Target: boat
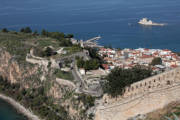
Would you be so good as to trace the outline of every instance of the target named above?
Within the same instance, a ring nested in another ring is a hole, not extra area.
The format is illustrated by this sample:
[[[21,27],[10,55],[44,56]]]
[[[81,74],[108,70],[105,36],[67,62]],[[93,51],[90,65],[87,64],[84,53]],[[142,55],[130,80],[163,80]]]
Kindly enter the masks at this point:
[[[143,25],[154,26],[164,26],[166,24],[160,23],[156,23],[152,21],[147,19],[148,18],[145,18],[141,19],[138,23]]]

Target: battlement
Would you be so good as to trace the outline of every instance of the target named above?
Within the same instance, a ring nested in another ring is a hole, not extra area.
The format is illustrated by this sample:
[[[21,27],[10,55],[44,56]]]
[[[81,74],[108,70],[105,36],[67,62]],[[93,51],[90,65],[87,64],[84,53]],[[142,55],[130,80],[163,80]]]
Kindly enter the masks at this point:
[[[180,67],[175,69],[174,69],[148,78],[141,81],[135,83],[125,88],[124,95],[116,98],[112,98],[109,96],[105,95],[103,98],[102,103],[97,109],[96,116],[96,120],[119,120],[121,117],[121,120],[125,120],[130,117],[132,117],[138,114],[145,114],[149,112],[151,112],[157,109],[162,108],[166,105],[174,101],[180,100],[180,89]]]
[[[145,79],[141,81],[137,82],[133,84],[128,87],[126,87],[124,93],[123,97],[127,97],[129,96],[136,95],[149,91],[153,91],[153,89],[167,87],[167,86],[171,86],[176,83],[179,82],[180,82],[180,67],[177,68],[169,71],[166,71],[166,72],[150,77]]]

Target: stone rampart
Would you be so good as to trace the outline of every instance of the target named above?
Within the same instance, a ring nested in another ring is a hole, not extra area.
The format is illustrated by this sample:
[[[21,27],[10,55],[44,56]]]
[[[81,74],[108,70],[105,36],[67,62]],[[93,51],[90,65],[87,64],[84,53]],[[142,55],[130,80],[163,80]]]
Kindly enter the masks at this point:
[[[72,89],[75,90],[76,86],[74,83],[68,80],[57,78],[56,77],[56,81],[61,85],[63,85],[67,86]]]
[[[107,96],[104,97],[103,100],[102,104],[97,108],[95,120],[125,120],[131,117],[135,116],[139,114],[145,114],[164,107],[171,102],[180,100],[180,68],[176,68],[176,69],[171,70],[152,77],[143,80],[139,82],[133,84],[129,87],[125,88],[124,95],[120,97],[114,99]]]

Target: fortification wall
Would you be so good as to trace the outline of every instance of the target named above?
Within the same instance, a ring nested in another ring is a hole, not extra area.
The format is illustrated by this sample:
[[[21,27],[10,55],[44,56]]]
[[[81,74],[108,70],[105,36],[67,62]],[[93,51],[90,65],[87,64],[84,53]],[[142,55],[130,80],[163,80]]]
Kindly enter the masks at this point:
[[[72,89],[75,90],[76,86],[74,83],[68,80],[57,78],[56,79],[57,83],[61,84],[59,85],[63,85],[67,86]]]
[[[171,102],[180,100],[180,68],[177,68],[170,71],[165,72],[161,74],[145,79],[139,82],[133,84],[125,89],[124,95],[115,99],[108,97],[110,96],[105,96],[101,105],[97,108],[95,120],[126,120],[127,118],[135,116],[139,114],[145,114],[164,107]]]

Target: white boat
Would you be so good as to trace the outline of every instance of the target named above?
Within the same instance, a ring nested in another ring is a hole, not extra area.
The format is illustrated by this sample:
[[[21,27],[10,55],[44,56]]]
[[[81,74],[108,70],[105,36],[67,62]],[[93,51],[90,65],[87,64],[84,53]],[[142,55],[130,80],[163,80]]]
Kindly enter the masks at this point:
[[[141,19],[138,23],[143,25],[154,26],[164,26],[166,24],[160,23],[156,23],[152,21],[147,19],[148,18],[145,18]]]

